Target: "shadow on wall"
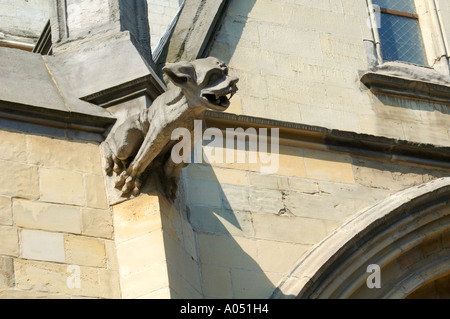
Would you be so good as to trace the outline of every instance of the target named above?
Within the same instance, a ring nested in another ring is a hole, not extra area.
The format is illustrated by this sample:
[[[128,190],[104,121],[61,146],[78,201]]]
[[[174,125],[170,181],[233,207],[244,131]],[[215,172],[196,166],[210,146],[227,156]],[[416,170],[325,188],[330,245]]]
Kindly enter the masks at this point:
[[[211,48],[210,55],[214,56],[228,64],[233,56],[238,45],[242,37],[243,31],[249,19],[248,17],[256,2],[256,0],[231,0],[224,20],[221,25],[214,42]]]
[[[254,217],[256,213],[260,222],[267,216],[268,227],[280,208],[275,205],[273,211],[268,207],[254,207],[251,197],[252,190],[249,186],[248,175],[248,163],[219,164],[214,167],[204,162],[200,164],[191,164],[183,170],[182,176],[185,187],[187,219],[193,230],[197,246],[198,262],[201,274],[201,284],[203,296],[207,298],[267,298],[271,296],[284,271],[288,270],[290,263],[285,260],[285,246],[296,249],[295,255],[287,258],[297,260],[309,246],[289,243],[282,243],[262,237],[255,236]],[[247,151],[238,146],[237,153]],[[281,197],[281,191],[274,191],[272,191]],[[255,203],[260,206],[265,203]]]
[[[268,298],[272,293],[276,284],[281,277],[277,274],[273,274],[273,278],[269,278],[256,259],[259,252],[266,255],[267,251],[260,252],[259,241],[253,237],[254,233],[251,214],[248,210],[248,195],[242,187],[229,187],[225,190],[219,181],[212,167],[208,165],[201,165],[201,179],[192,179],[192,177],[186,177],[187,209],[188,220],[193,229],[197,244],[202,290],[205,298]]]
[[[185,188],[187,222],[193,231],[201,276],[202,295],[207,298],[267,298],[271,296],[280,280],[307,251],[352,215],[398,191],[443,176],[448,176],[449,172],[353,158],[347,155],[339,157],[318,151],[296,149],[297,153],[292,153],[290,148],[282,147],[280,151],[280,167],[285,175],[262,175],[251,163],[211,164],[191,164],[182,171]],[[276,183],[289,178],[289,187]],[[306,163],[305,172],[299,169],[300,163]],[[331,179],[348,180],[343,183],[328,181]],[[287,211],[283,212],[279,204],[283,205]],[[349,173],[342,176],[344,168]],[[305,173],[314,175],[297,176]],[[340,172],[332,176],[333,171]],[[297,169],[293,174],[291,168]]]

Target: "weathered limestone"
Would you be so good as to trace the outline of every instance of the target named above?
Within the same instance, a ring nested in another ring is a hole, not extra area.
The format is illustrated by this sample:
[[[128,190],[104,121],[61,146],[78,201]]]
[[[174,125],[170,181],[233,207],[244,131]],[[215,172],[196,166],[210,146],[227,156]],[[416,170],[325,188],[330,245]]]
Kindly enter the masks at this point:
[[[64,245],[66,253],[66,261],[71,264],[101,268],[106,268],[106,255],[104,241],[100,239],[78,236],[66,235],[64,238]]]
[[[222,13],[226,6],[226,1],[222,0],[215,0],[207,2],[197,0],[193,1],[186,1],[185,5],[181,13],[180,18],[173,32],[165,61],[170,62],[176,62],[184,60],[190,61],[202,57],[206,57],[205,53],[211,44],[211,38],[214,29],[218,24]]]
[[[0,237],[2,244],[0,247],[0,254],[3,255],[9,256],[18,257],[19,253],[19,240],[17,228],[12,226],[0,226]]]
[[[94,143],[32,135],[24,133],[1,130],[2,144],[5,148],[3,154],[4,171],[1,176],[1,184],[5,186],[0,189],[0,291],[0,298],[70,298],[75,297],[120,298],[119,278],[115,244],[112,240],[114,233],[111,213],[106,198],[105,185],[103,180],[99,145]],[[80,289],[69,285],[67,281],[77,274],[69,267],[80,267]]]
[[[215,55],[229,66],[229,76],[239,75],[241,89],[223,113],[206,112],[206,125],[220,127],[280,127],[279,169],[269,174],[262,172],[262,162],[249,163],[251,156],[248,143],[236,152],[234,163],[193,163],[182,170],[176,199],[169,203],[154,175],[143,183],[139,197],[107,196],[114,187],[105,177],[100,145],[114,120],[125,134],[144,123],[167,138],[175,127],[184,124],[162,112],[159,120],[148,111],[157,106],[167,111],[170,104],[155,98],[167,89],[150,58],[150,43],[145,18],[149,11],[155,24],[167,23],[164,8],[177,8],[177,0],[154,1],[153,10],[142,1],[57,1],[51,20],[56,55],[42,56],[1,48],[0,97],[0,298],[266,298],[275,291],[284,297],[296,296],[321,266],[331,263],[330,278],[314,281],[330,296],[374,297],[364,286],[366,262],[380,262],[385,282],[378,296],[405,297],[409,293],[440,294],[424,284],[430,281],[441,287],[436,277],[448,272],[448,196],[425,212],[419,211],[437,199],[427,193],[449,173],[449,107],[440,100],[447,92],[431,93],[419,100],[385,95],[366,89],[360,75],[370,69],[388,77],[409,75],[409,81],[390,83],[397,89],[420,92],[448,86],[446,72],[434,73],[445,69],[447,58],[443,53],[433,70],[409,73],[417,68],[390,64],[378,65],[365,3],[347,0],[305,1],[266,0],[250,1],[187,1],[166,51],[158,56],[171,62]],[[167,155],[168,149],[148,153],[142,140],[117,141],[137,148],[123,159],[132,162],[143,144],[143,155]],[[448,32],[449,7],[445,1],[435,0],[443,33]],[[187,82],[195,76],[188,62],[180,66],[169,65],[170,76],[183,75]],[[391,227],[379,238],[375,230],[362,247],[360,228]],[[342,242],[361,249],[343,254],[349,260],[338,259]],[[384,221],[393,211],[408,217],[390,222]],[[430,1],[420,7],[420,15],[431,14]],[[111,168],[122,165],[125,171],[130,163],[113,161]],[[423,34],[439,35],[427,24]],[[157,120],[133,121],[143,114]],[[408,86],[433,80],[438,85]],[[140,161],[152,168],[155,158]],[[366,214],[380,208],[387,214]],[[173,126],[156,127],[174,119]],[[238,155],[244,155],[245,163],[237,163]],[[196,77],[203,77],[193,62]],[[204,150],[210,151],[213,145],[203,145]],[[428,47],[436,40],[426,40]],[[398,220],[406,222],[394,227]]]
[[[15,47],[31,51],[49,17],[49,10],[48,1],[44,0],[36,0],[32,1],[28,1],[19,5],[13,1],[2,1],[0,9],[0,14],[2,17],[0,23],[0,46]]]
[[[9,197],[5,197],[1,196],[0,199],[0,225],[12,225],[12,221],[13,219],[11,205],[11,200]]]
[[[114,206],[113,211],[116,237],[117,257],[119,267],[122,298],[186,298],[201,297],[201,292],[196,249],[193,245],[192,231],[183,219],[175,210],[173,206],[158,191],[150,194],[143,194],[138,197]]]
[[[104,148],[106,163],[105,170],[108,175],[116,174],[115,187],[119,189],[123,197],[132,195],[137,196],[145,179],[144,174],[157,174],[160,179],[168,198],[174,200],[176,191],[176,181],[185,162],[185,154],[182,160],[175,160],[171,154],[173,142],[172,133],[176,130],[183,130],[189,132],[189,141],[182,141],[192,149],[195,142],[193,134],[195,121],[201,121],[207,109],[223,111],[229,106],[229,95],[233,96],[237,90],[238,78],[228,76],[228,68],[222,61],[212,58],[199,59],[192,62],[182,62],[167,65],[162,69],[176,87],[157,98],[150,107],[135,115],[128,118],[122,123],[114,128],[105,141]]]
[[[87,38],[94,39],[100,36],[103,32],[116,33],[122,31],[128,31],[133,37],[138,46],[140,51],[145,52],[147,58],[150,64],[151,59],[150,42],[150,37],[148,23],[147,1],[120,1],[116,0],[107,2],[101,1],[92,1],[88,2],[77,0],[70,0],[68,1],[56,1],[50,5],[51,11],[52,38],[55,53],[73,45],[69,42],[78,41],[84,42]]]
[[[359,214],[324,239],[292,268],[291,272],[281,281],[272,297],[305,298],[403,298],[432,278],[439,278],[448,271],[447,259],[448,253],[442,243],[442,234],[446,233],[448,212],[449,177],[435,180],[418,186],[412,187],[387,198]],[[368,264],[378,264],[384,277],[382,288],[372,292],[366,285],[366,268]],[[380,227],[384,230],[378,232],[370,231],[375,227]],[[359,245],[360,249],[355,250],[353,245]],[[401,224],[398,228],[396,223]]]
[[[56,233],[24,229],[21,234],[22,257],[26,259],[57,262],[66,262],[64,242],[64,235],[61,233]]]
[[[263,109],[264,117],[278,120],[315,125],[330,128],[448,146],[449,137],[446,127],[440,120],[450,121],[447,112],[436,105],[444,102],[433,103],[428,100],[439,97],[449,89],[440,89],[433,84],[448,86],[449,79],[447,59],[436,52],[441,47],[439,29],[429,21],[434,9],[425,3],[420,9],[423,30],[430,59],[440,59],[447,71],[435,64],[435,69],[418,67],[395,62],[378,65],[375,74],[380,74],[411,79],[403,86],[413,97],[424,91],[428,99],[420,102],[413,98],[402,97],[395,104],[395,112],[386,115],[387,106],[383,105],[373,108],[384,95],[370,93],[359,80],[359,72],[368,71],[371,66],[367,57],[365,43],[374,43],[369,21],[367,4],[363,2],[353,5],[348,1],[331,1],[316,3],[269,1],[247,2],[232,1],[211,50],[211,54],[229,63],[231,71],[239,74],[241,81],[241,91],[237,94],[243,109],[237,113],[258,117]],[[436,5],[442,25],[447,23],[448,5],[440,2]],[[402,117],[402,110],[412,116],[427,114],[426,118],[413,120]],[[323,15],[327,15],[327,23],[321,22]],[[444,40],[448,36],[443,29]],[[420,85],[420,81],[431,84]],[[407,89],[408,82],[413,89]],[[430,89],[435,93],[427,93]]]
[[[81,234],[81,219],[80,208],[72,206],[57,205],[37,202],[33,202],[25,200],[15,199],[13,204],[14,216],[14,222],[16,226],[31,229],[36,229],[50,231],[57,231]]]
[[[19,196],[30,199],[37,199],[39,196],[38,173],[36,167],[16,162],[4,162],[0,161],[4,164],[0,166],[0,175],[5,182],[0,184],[0,194],[6,195]]]
[[[14,286],[14,276],[13,259],[11,258],[5,257],[1,257],[0,260],[0,290],[3,289],[7,289],[13,286]]]

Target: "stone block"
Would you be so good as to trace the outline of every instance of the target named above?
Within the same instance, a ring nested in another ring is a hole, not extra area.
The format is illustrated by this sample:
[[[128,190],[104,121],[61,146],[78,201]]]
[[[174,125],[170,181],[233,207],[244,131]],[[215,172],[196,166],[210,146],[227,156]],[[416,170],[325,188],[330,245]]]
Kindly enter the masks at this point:
[[[120,288],[120,283],[119,274],[118,270],[114,271],[103,269],[99,269],[98,271],[99,293],[99,297],[102,298],[115,299],[119,299],[121,295]]]
[[[7,197],[0,196],[0,225],[12,225],[13,219],[11,205],[11,198]]]
[[[232,97],[234,98],[230,100],[230,105],[225,112],[239,115],[243,114],[242,111],[242,105],[240,96],[237,94]]]
[[[310,179],[302,178],[289,177],[288,180],[288,189],[290,190],[312,195],[320,193],[318,181]]]
[[[12,132],[0,130],[0,160],[4,160],[18,162],[25,162],[27,159],[26,152],[26,148],[25,135],[21,133]]]
[[[233,294],[234,298],[246,298],[265,299],[269,297],[275,288],[275,286],[282,276],[281,274],[272,273],[272,274],[265,273],[261,271],[252,271],[244,269],[231,269],[231,273],[233,290]]]
[[[203,291],[206,298],[232,298],[231,273],[229,268],[217,266],[202,265],[201,269],[203,284]]]
[[[121,276],[120,284],[122,293],[122,298],[126,299],[133,298],[138,298],[152,293],[168,287],[169,285],[169,279],[167,269],[167,265],[165,261],[164,261],[153,264],[151,267],[137,273],[131,273],[127,276]]]
[[[327,233],[327,225],[325,221],[320,219],[286,216],[279,216],[270,214],[252,213],[255,234],[255,238],[261,239],[274,240],[286,242],[306,244],[314,244],[320,241]]]
[[[219,168],[217,167],[213,167],[213,171],[215,175],[216,180],[221,184],[243,185],[248,185],[248,174],[246,171],[229,169]]]
[[[390,138],[405,139],[405,135],[401,121],[394,121],[394,120],[367,115],[360,115],[359,119],[362,132],[372,135],[390,137]]]
[[[170,264],[168,266],[169,280],[170,284],[170,288],[174,292],[173,297],[175,299],[200,299],[204,296],[194,287],[187,282],[184,277],[179,274],[178,272],[174,271]]]
[[[316,107],[311,107],[310,105],[304,106],[300,106],[301,117],[303,122],[310,125],[319,126],[331,129],[336,129],[346,131],[356,132],[357,133],[361,132],[361,129],[358,115],[353,112],[345,111],[322,107],[324,104],[318,105],[316,103]],[[325,86],[322,90],[322,95],[326,88]],[[320,94],[318,91],[316,94]]]
[[[0,194],[8,195],[30,199],[39,199],[39,191],[38,172],[37,167],[20,163],[8,162],[1,162],[0,169],[1,182],[0,183]]]
[[[284,208],[282,192],[275,190],[259,188],[250,188],[249,193],[249,197],[250,211],[255,212],[267,213],[274,214],[279,214],[280,210]]]
[[[355,183],[352,164],[350,156],[341,154],[306,149],[304,150],[305,158],[305,164],[307,176],[309,178],[344,183]]]
[[[93,208],[105,209],[109,208],[109,207],[106,195],[106,190],[104,181],[103,176],[97,175],[85,175],[85,179],[86,195],[87,206]]]
[[[80,276],[79,287],[68,284],[72,276],[77,275],[71,271],[70,265],[37,261],[33,261],[20,259],[15,259],[14,264],[16,283],[16,288],[35,292],[60,293],[76,296],[92,297],[96,298],[100,297],[97,269],[89,267],[80,267]]]
[[[155,230],[159,230],[162,227],[160,211],[160,198],[156,195],[141,194],[142,195],[134,199],[118,204],[113,207],[113,213],[115,237],[116,242],[118,243],[147,234]]]
[[[241,211],[235,211],[224,209],[218,209],[201,206],[189,206],[190,218],[190,222],[195,231],[205,233],[209,233],[238,236],[251,236],[254,234],[253,230],[251,214],[249,212]]]
[[[65,262],[66,260],[64,248],[64,235],[61,233],[56,233],[34,230],[23,229],[21,233],[22,258],[45,261],[60,262]]]
[[[79,171],[87,173],[98,174],[102,174],[102,169],[99,146],[95,143],[63,140],[42,136],[27,135],[28,157],[28,162],[33,164],[50,168],[56,168]]]
[[[311,245],[289,243],[274,241],[258,240],[258,262],[261,268],[265,272],[270,272],[285,273],[291,270],[295,263],[310,249]]]
[[[145,295],[139,297],[136,299],[170,299],[175,297],[174,294],[173,289],[172,291],[169,287],[165,287],[165,288],[160,289]]]
[[[43,201],[66,204],[70,204],[84,206],[86,202],[83,175],[78,172],[56,169],[52,169],[40,168],[40,186],[41,200]]]
[[[8,226],[0,226],[0,255],[4,255],[18,257],[19,255],[19,241],[17,229],[16,227]]]
[[[255,2],[237,1],[230,4],[229,12],[228,14],[232,16],[244,16],[260,21],[271,23],[282,24],[284,23],[283,14],[283,9],[280,4],[265,0]]]
[[[259,266],[256,261],[257,257],[257,244],[255,240],[249,238],[237,237],[232,237],[221,235],[205,234],[199,233],[198,238],[199,255],[202,263],[212,265],[227,267],[236,267],[254,270],[258,270]]]
[[[105,249],[107,260],[107,269],[112,270],[119,270],[119,265],[117,257],[117,253],[116,244],[114,241],[110,240],[105,240]]]
[[[198,256],[196,240],[196,234],[190,222],[187,220],[183,218],[183,220],[181,224],[182,234],[182,240],[183,246],[187,253],[197,262],[199,261]],[[165,228],[164,227],[165,232],[171,234],[165,230]]]
[[[96,267],[106,267],[106,254],[104,240],[99,239],[95,238],[90,238],[82,236],[68,235],[64,235],[64,244],[66,256],[66,262],[68,263],[85,266]]]
[[[117,256],[120,267],[120,274],[121,278],[124,278],[151,268],[155,264],[166,261],[166,253],[164,247],[164,240],[162,231],[157,230],[143,236],[121,243],[117,245]]]
[[[249,184],[251,187],[258,188],[277,189],[279,188],[279,184],[278,180],[280,177],[276,175],[263,174],[251,172],[248,174],[249,178]]]
[[[407,166],[391,163],[376,161],[361,159],[353,159],[353,167],[355,180],[358,184],[374,188],[379,188],[391,191],[392,192],[410,187],[427,182],[434,179],[445,176],[444,171],[430,170],[418,167]]]
[[[450,141],[448,135],[447,126],[440,126],[427,123],[402,122],[402,126],[405,136],[405,140],[421,143],[438,145],[445,146],[450,146]]]
[[[258,28],[259,32],[261,48],[264,51],[268,51],[297,56],[312,62],[317,62],[322,60],[322,51],[320,43],[319,33],[314,30],[301,30],[302,35],[300,38],[298,35],[300,31],[298,28],[294,28],[290,26],[284,26],[265,24],[260,24]]]
[[[206,206],[217,207],[221,207],[221,197],[219,191],[219,186],[218,182],[203,180],[191,179],[187,181],[186,191],[187,193],[187,200],[189,204],[201,204]]]
[[[351,200],[332,195],[332,196],[323,194],[321,195],[318,194],[314,195],[295,192],[284,192],[284,204],[288,212],[296,216],[311,218],[321,219],[342,220],[349,215],[355,212],[355,204],[354,200]]]
[[[55,231],[75,233],[81,233],[81,219],[80,208],[72,206],[64,206],[38,202],[34,202],[25,200],[16,199],[13,201],[14,219],[15,225],[25,228],[51,231]]]
[[[221,206],[226,209],[236,211],[248,211],[252,208],[249,202],[249,187],[230,185],[224,184],[220,186],[221,202],[222,202]],[[201,204],[201,202],[197,204]]]
[[[212,181],[217,181],[216,175],[214,172],[214,168],[208,165],[202,165],[193,163],[189,165],[183,170],[186,172],[186,178],[191,179],[198,179]]]
[[[280,145],[279,150],[279,165],[278,169],[275,174],[280,175],[292,176],[299,177],[306,177],[306,173],[304,163],[303,154],[303,150],[298,148],[291,147]],[[250,165],[250,169],[253,167]]]
[[[14,287],[14,275],[13,258],[5,257],[0,257],[0,290],[7,289],[13,287]]]
[[[9,299],[7,300],[16,299],[22,299],[20,300],[27,299],[60,299],[77,298],[68,295],[58,294],[51,294],[43,292],[39,292],[20,290],[15,290],[9,289],[11,290],[0,290],[0,300],[3,299]]]
[[[199,266],[197,262],[184,248],[180,242],[175,239],[171,236],[165,233],[164,236],[164,248],[166,252],[166,255],[169,273],[169,278],[171,278],[171,273],[175,273],[196,290],[201,291],[201,283],[199,271]],[[171,288],[177,289],[175,287],[171,286]]]
[[[81,233],[84,235],[95,237],[107,238],[111,239],[113,236],[113,232],[114,232],[112,216],[111,212],[108,210],[81,208]]]

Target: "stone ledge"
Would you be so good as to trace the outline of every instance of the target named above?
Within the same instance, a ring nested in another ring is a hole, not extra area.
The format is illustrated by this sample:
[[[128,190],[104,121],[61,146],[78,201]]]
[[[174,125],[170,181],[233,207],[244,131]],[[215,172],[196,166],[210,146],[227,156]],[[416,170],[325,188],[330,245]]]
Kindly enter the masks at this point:
[[[382,74],[375,72],[366,72],[361,77],[361,82],[369,88],[373,93],[377,93],[401,96],[402,97],[418,99],[422,99],[433,102],[450,103],[450,85],[443,85],[429,82],[398,77],[390,75]]]
[[[207,127],[215,127],[224,130],[227,128],[243,128],[244,130],[250,127],[257,128],[279,128],[280,144],[292,145],[291,144],[299,145],[307,143],[308,147],[313,147],[321,150],[325,146],[327,150],[348,153],[370,158],[380,158],[381,160],[412,164],[423,165],[448,169],[450,168],[450,147],[445,147],[437,145],[420,143],[402,140],[347,131],[343,131],[305,124],[281,121],[236,114],[207,111],[205,117]]]
[[[424,100],[432,102],[450,103],[450,79],[448,75],[442,74],[431,68],[397,62],[387,62],[371,70],[362,73],[360,80],[364,85],[374,93],[393,95],[407,98]]]
[[[97,116],[73,112],[68,112],[42,107],[34,106],[11,102],[4,101],[0,101],[0,118],[35,124],[57,128],[78,130],[98,134],[104,134],[113,123],[117,120],[111,116]]]
[[[142,96],[147,96],[152,102],[160,95],[166,91],[166,88],[164,84],[155,74],[151,74],[107,89],[81,98],[83,100],[105,108],[129,101]]]

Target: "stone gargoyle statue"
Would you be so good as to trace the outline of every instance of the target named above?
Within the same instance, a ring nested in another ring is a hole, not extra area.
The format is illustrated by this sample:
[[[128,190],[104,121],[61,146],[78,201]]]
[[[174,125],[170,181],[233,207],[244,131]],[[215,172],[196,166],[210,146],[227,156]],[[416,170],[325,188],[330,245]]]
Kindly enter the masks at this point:
[[[120,190],[123,197],[139,194],[144,179],[152,172],[157,172],[167,197],[173,200],[177,189],[177,180],[185,163],[175,164],[171,158],[171,150],[176,141],[171,140],[172,131],[178,128],[186,128],[192,133],[194,129],[194,120],[202,120],[206,110],[225,111],[230,104],[229,99],[236,93],[238,78],[229,76],[227,66],[217,58],[210,57],[190,62],[167,63],[162,70],[175,86],[158,97],[151,106],[137,114],[131,116],[111,131],[104,143],[104,152],[106,159],[105,171],[109,175],[117,174],[115,182],[115,187]]]

